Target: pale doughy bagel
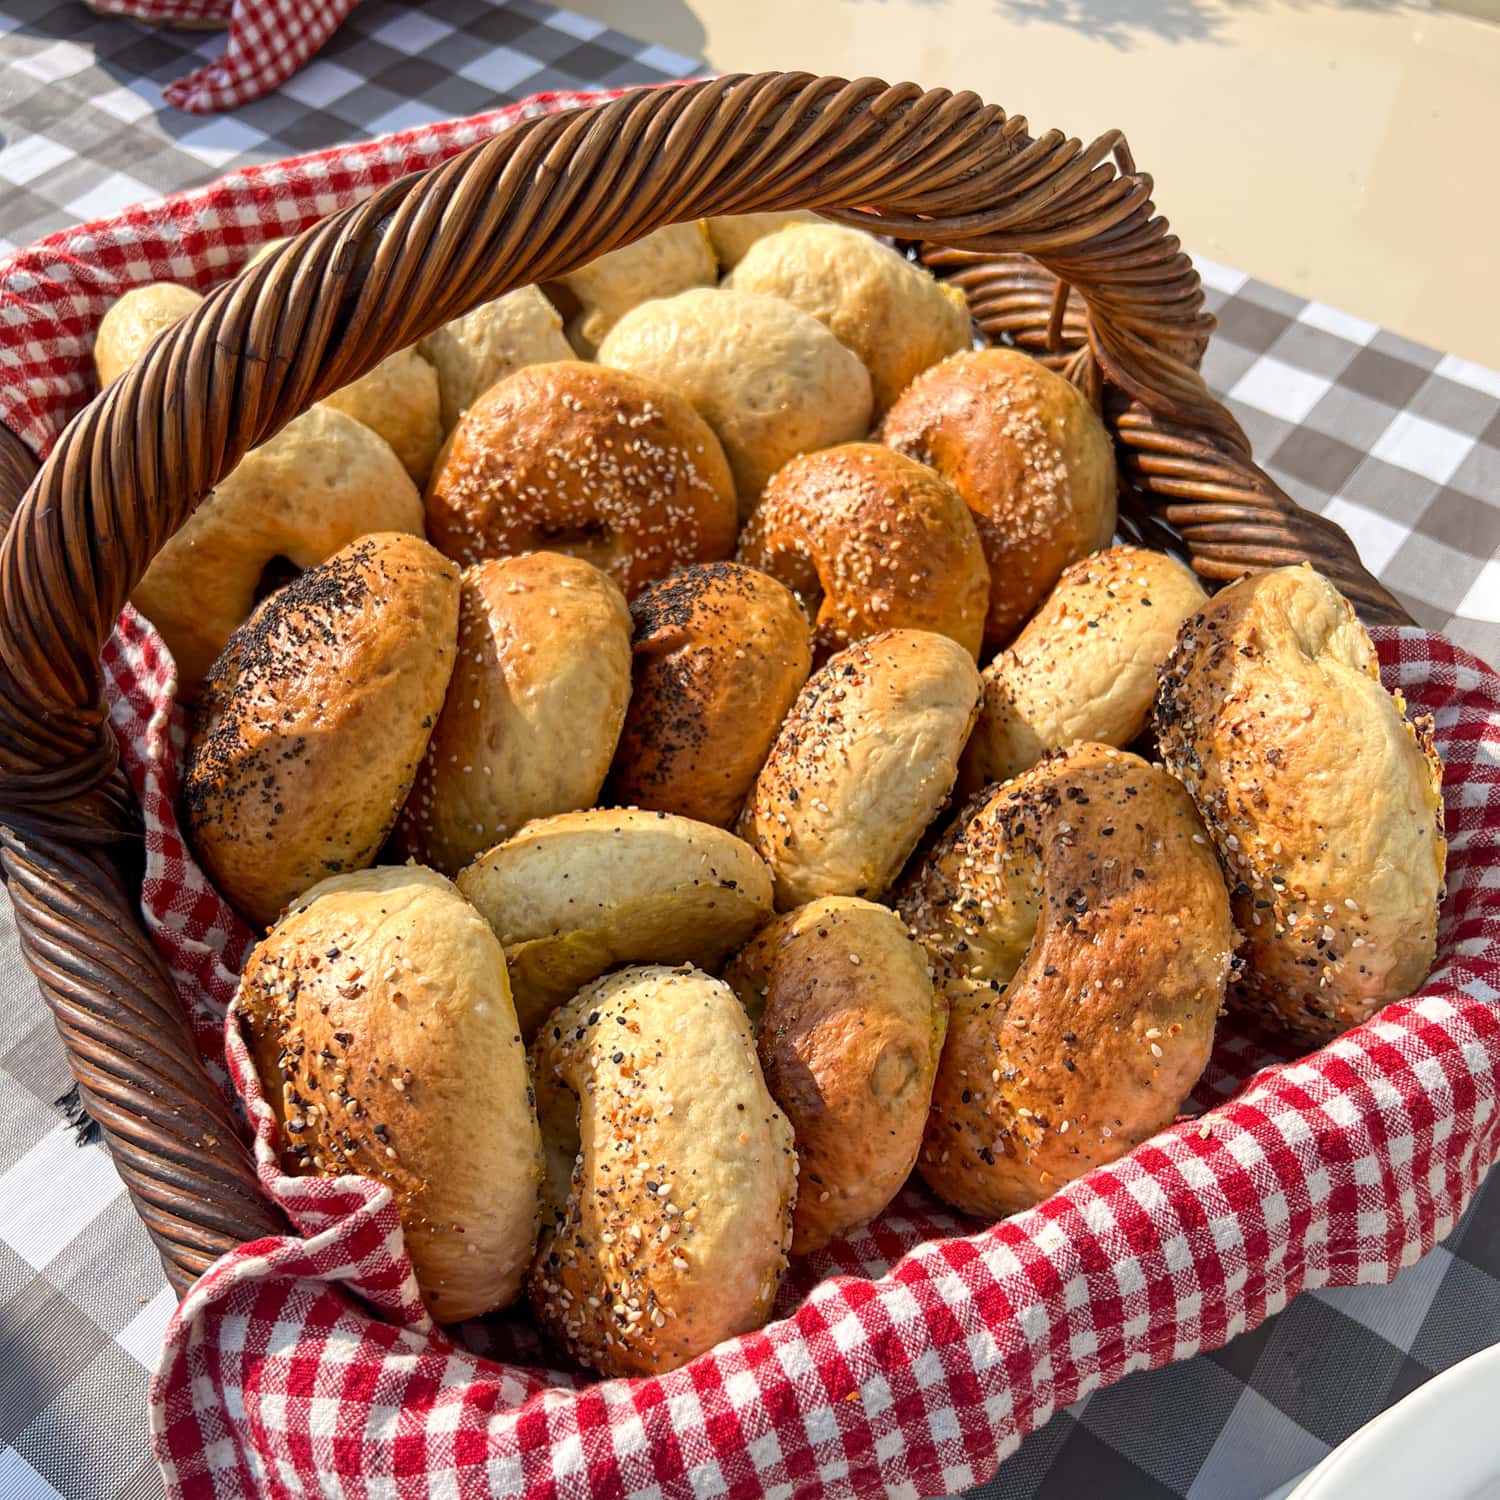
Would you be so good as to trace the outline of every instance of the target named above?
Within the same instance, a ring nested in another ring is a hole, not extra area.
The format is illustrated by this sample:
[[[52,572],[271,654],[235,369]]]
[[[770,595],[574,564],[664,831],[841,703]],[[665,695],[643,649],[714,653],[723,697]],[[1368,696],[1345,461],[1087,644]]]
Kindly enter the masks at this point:
[[[1036,762],[1044,752],[1082,740],[1124,747],[1146,728],[1159,669],[1174,646],[1180,624],[1203,605],[1207,597],[1192,571],[1168,555],[1132,546],[1116,546],[1084,558],[1066,568],[1051,594],[1014,642],[983,671],[985,698],[962,762],[960,784],[965,793],[1016,776]]]
[[[797,1170],[791,1127],[764,1087],[746,1015],[727,986],[691,968],[626,968],[589,986],[556,1015],[533,1049],[534,1069],[545,1150],[547,1212],[528,1287],[540,1322],[576,1359],[605,1375],[645,1375],[674,1369],[722,1340],[764,1324],[785,1265]]]
[[[1114,1160],[1171,1122],[1207,1063],[1236,939],[1222,876],[1191,800],[1176,779],[1127,752],[1085,743],[1052,755],[962,813],[905,884],[897,908],[932,956],[951,1011],[919,1171],[936,1194],[965,1212],[995,1219],[1028,1208],[1096,1165]]]
[[[198,292],[172,283],[153,283],[128,290],[105,311],[96,332],[93,353],[100,388],[107,386],[138,361],[160,334],[191,313],[204,299]]]
[[[811,211],[785,211],[715,217],[704,221],[719,266],[722,271],[730,271],[757,241],[784,228],[798,224],[827,222]]]
[[[866,436],[871,416],[870,379],[862,363],[813,317],[781,299],[739,292],[701,289],[644,304],[623,317],[599,347],[599,363],[639,372],[674,388],[689,399],[719,437],[732,468],[742,517],[749,514],[771,474],[797,454]]]
[[[887,414],[880,435],[892,447],[930,465],[952,484],[973,512],[992,572],[986,642],[991,649],[1006,645],[1050,591],[1067,564],[1110,543],[1116,521],[1116,468],[1109,434],[1084,398],[1070,383],[1024,354],[1001,347],[959,353],[917,376]]]
[[[847,347],[857,354],[871,374],[875,413],[885,412],[918,374],[947,356],[971,347],[972,320],[962,291],[939,282],[888,245],[859,230],[825,223],[793,225],[754,242],[723,282],[726,288],[781,297],[815,316]]]
[[[288,902],[326,876],[372,865],[403,804],[438,714],[454,663],[459,583],[457,569],[420,539],[394,533],[360,538],[274,595],[233,637],[209,677],[198,731],[189,752],[183,796],[186,819],[198,857],[216,886],[250,921],[266,926]]]
[[[526,1059],[507,985],[503,956],[488,926],[444,878],[418,867],[381,868],[323,881],[308,892],[252,953],[242,976],[237,1007],[248,1023],[254,1056],[266,1096],[280,1121],[282,1168],[292,1174],[358,1174],[387,1184],[394,1196],[425,1304],[440,1323],[477,1317],[518,1296],[533,1250],[540,1209],[541,1151]]]
[[[1419,988],[1432,966],[1446,857],[1440,763],[1432,743],[1430,722],[1410,723],[1403,702],[1383,690],[1372,643],[1347,600],[1323,577],[1305,565],[1250,576],[1221,591],[1185,626],[1163,671],[1154,721],[1163,760],[1195,796],[1233,885],[1236,919],[1247,940],[1235,996],[1309,1040],[1326,1040]]]
[[[771,882],[764,862],[727,831],[669,814],[626,809],[597,809],[538,820],[475,861],[458,877],[459,888],[490,922],[504,947],[523,1032],[532,1036],[550,1012],[591,980],[620,963],[650,961],[691,963],[712,969],[771,915]]]
[[[826,897],[799,908],[762,929],[732,960],[724,976],[753,1016],[762,1014],[758,1051],[768,1088],[793,1125],[800,1168],[791,1252],[808,1253],[865,1224],[890,1202],[911,1173],[921,1143],[947,1020],[946,1002],[934,994],[926,954],[890,909],[851,897]]]
[[[813,648],[819,660],[853,642],[889,628],[925,629],[948,636],[978,657],[990,586],[988,566],[973,519],[958,493],[928,467],[875,443],[851,443],[794,458],[773,476],[739,538],[738,559],[785,582],[816,617]]]
[[[442,710],[403,811],[399,829],[408,853],[451,874],[534,818],[593,806],[611,762],[631,690],[631,621],[624,598],[605,574],[579,559],[542,552],[476,564],[462,575],[456,665]]]
[[[665,810],[722,827],[734,821],[782,723],[811,668],[809,626],[795,598],[774,578],[731,562],[689,566],[646,588],[630,606],[634,623],[633,674],[630,701],[609,782],[609,803]]]
[[[982,686],[971,655],[949,638],[923,631],[894,630],[844,649],[813,674],[788,716],[739,821],[738,832],[771,866],[778,910],[786,910],[827,894],[879,896],[889,885],[952,790],[960,752],[975,718]]]
[[[288,573],[313,567],[368,531],[422,533],[422,499],[388,444],[361,423],[326,406],[314,406],[246,456],[163,545],[132,595],[132,602],[159,630],[178,667],[180,698],[191,702],[233,630],[249,617],[262,590]]]

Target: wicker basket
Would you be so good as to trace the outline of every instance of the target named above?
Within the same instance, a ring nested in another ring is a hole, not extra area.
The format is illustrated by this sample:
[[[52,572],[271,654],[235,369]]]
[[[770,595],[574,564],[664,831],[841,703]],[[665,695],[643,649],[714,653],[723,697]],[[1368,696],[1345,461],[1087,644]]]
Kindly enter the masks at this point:
[[[1058,366],[1101,406],[1118,444],[1125,523],[1151,545],[1179,547],[1206,581],[1309,558],[1350,597],[1368,622],[1404,623],[1401,606],[1366,572],[1340,528],[1300,508],[1254,464],[1245,436],[1195,372],[1211,326],[1196,273],[1162,218],[1118,131],[1085,145],[1054,132],[1032,138],[1024,122],[967,94],[776,73],[634,93],[603,106],[533,119],[335,215],[221,288],[69,426],[39,469],[22,443],[0,427],[0,517],[13,518],[0,553],[0,847],[25,951],[54,1015],[83,1097],[179,1292],[230,1248],[286,1227],[259,1190],[252,1162],[218,1089],[201,1069],[176,993],[140,921],[133,837],[140,827],[102,704],[99,654],[121,608],[157,550],[241,457],[309,405],[447,320],[516,286],[557,276],[663,224],[715,214],[803,208],[914,242],[927,263],[965,289],[979,324]]]

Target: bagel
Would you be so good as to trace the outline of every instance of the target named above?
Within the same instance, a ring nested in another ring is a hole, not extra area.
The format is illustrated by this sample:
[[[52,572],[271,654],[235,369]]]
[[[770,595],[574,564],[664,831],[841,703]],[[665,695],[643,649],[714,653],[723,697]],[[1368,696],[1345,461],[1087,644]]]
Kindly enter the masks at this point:
[[[476,564],[463,572],[460,596],[457,661],[443,707],[402,813],[399,832],[410,856],[451,874],[533,818],[594,806],[613,756],[630,692],[630,616],[621,593],[604,573],[579,559],[541,552]]]
[[[1245,965],[1233,992],[1237,1000],[1309,1041],[1324,1041],[1420,988],[1432,965],[1446,860],[1441,764],[1432,742],[1430,720],[1409,722],[1404,701],[1383,689],[1373,645],[1346,598],[1307,565],[1263,572],[1225,588],[1184,626],[1162,673],[1153,720],[1163,759],[1196,799],[1233,884],[1235,917],[1246,936]]]
[[[896,907],[930,954],[950,1017],[918,1171],[938,1196],[967,1214],[996,1219],[1028,1208],[1093,1167],[1113,1160],[1171,1123],[1207,1063],[1236,940],[1224,881],[1193,804],[1179,781],[1128,752],[1086,743],[1053,754],[962,813],[903,885]]]
[[[799,908],[762,929],[733,959],[723,976],[754,1016],[763,1010],[757,1050],[768,1088],[792,1124],[800,1166],[791,1250],[795,1255],[811,1252],[867,1223],[889,1203],[908,1178],[919,1151],[947,1021],[946,1003],[934,994],[926,954],[888,908],[850,897],[826,897]]]
[[[286,904],[326,876],[372,865],[400,810],[425,749],[454,663],[459,581],[457,569],[420,539],[396,533],[362,537],[278,592],[232,638],[209,677],[198,728],[188,752],[183,795],[186,822],[198,857],[217,888],[253,923],[268,925]]]
[[[437,1321],[448,1323],[479,1316],[514,1300],[522,1288],[538,1228],[541,1176],[540,1138],[527,1067],[498,944],[485,923],[442,876],[404,866],[338,876],[315,885],[252,952],[241,979],[236,1008],[247,1024],[256,1068],[280,1127],[282,1169],[297,1176],[357,1174],[385,1184],[394,1195],[422,1298]]]
[[[767,574],[732,563],[695,564],[647,587],[631,605],[634,628],[633,685],[609,785],[609,802],[672,812],[724,827],[734,821],[811,666],[809,629],[793,595]]]
[[[592,983],[556,1015],[532,1050],[546,1161],[544,1224],[528,1285],[539,1322],[576,1360],[608,1376],[657,1374],[677,1367],[719,1342],[764,1324],[785,1266],[797,1165],[790,1126],[765,1089],[746,1016],[727,986],[691,968],[648,967],[626,969]]]
[[[1116,520],[1116,468],[1110,436],[1083,396],[1067,381],[1024,354],[1003,347],[958,353],[918,375],[885,416],[880,439],[895,449],[931,466],[953,485],[974,514],[992,576],[985,640],[991,650],[1007,644],[1051,590],[1067,564],[1110,544]]]
[[[291,572],[314,567],[368,531],[422,534],[422,499],[388,444],[360,422],[321,404],[310,409],[242,459],[163,545],[131,595],[132,603],[155,625],[177,664],[180,698],[191,702],[233,631],[249,617],[259,596]]]
[[[672,387],[690,400],[720,439],[732,469],[742,517],[749,514],[770,476],[796,454],[866,436],[871,416],[870,380],[863,364],[816,319],[781,299],[740,292],[699,289],[642,305],[624,316],[599,346],[600,364],[636,371]]]
[[[719,268],[727,272],[736,265],[752,245],[764,237],[794,224],[826,222],[810,211],[787,211],[713,217],[704,222]]]
[[[530,1038],[553,1009],[607,969],[623,963],[652,961],[714,967],[771,915],[771,881],[764,863],[743,843],[724,830],[672,815],[629,809],[594,809],[535,821],[467,867],[457,879],[462,892],[490,922],[504,947],[522,1030]]]
[[[1204,605],[1207,596],[1191,571],[1168,555],[1133,546],[1115,546],[1068,565],[1049,597],[1012,644],[983,670],[984,702],[961,765],[960,785],[966,792],[1019,775],[1047,752],[1081,739],[1123,748],[1147,727],[1159,669],[1174,646],[1180,624]]]
[[[990,585],[988,567],[973,519],[956,491],[929,468],[875,443],[851,443],[794,458],[772,477],[739,539],[738,559],[781,580],[815,613],[814,650],[818,659],[886,628],[927,629],[950,637],[978,658]]]
[[[844,649],[813,674],[785,721],[739,820],[738,832],[771,867],[777,909],[784,911],[825,895],[879,896],[886,890],[949,795],[980,698],[980,676],[969,653],[948,638],[924,631],[894,630]]]
[[[126,292],[106,310],[96,330],[93,355],[100,388],[107,386],[142,357],[162,332],[178,323],[201,304],[203,297],[191,289],[172,283],[159,282],[133,288]]]
[[[628,598],[678,565],[727,557],[733,548],[737,514],[733,481],[718,440],[688,402],[676,392],[642,376],[575,361],[525,367],[492,387],[469,408],[450,437],[427,491],[428,534],[441,551],[463,563],[543,549],[584,558],[611,576]]]
[[[875,414],[886,411],[917,375],[947,356],[972,346],[972,320],[962,291],[939,282],[894,249],[862,231],[829,223],[795,224],[755,241],[724,280],[725,288],[780,297],[812,314],[861,360],[871,374]]]

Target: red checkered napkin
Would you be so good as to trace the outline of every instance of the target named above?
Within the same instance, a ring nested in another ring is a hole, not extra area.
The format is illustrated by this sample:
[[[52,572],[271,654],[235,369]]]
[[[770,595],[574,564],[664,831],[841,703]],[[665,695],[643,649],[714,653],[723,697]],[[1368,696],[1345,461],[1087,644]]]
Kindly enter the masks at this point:
[[[196,26],[227,26],[229,35],[226,50],[219,59],[164,87],[163,96],[173,106],[196,113],[230,109],[256,100],[280,86],[318,52],[359,0],[90,0],[95,10],[156,23]]]

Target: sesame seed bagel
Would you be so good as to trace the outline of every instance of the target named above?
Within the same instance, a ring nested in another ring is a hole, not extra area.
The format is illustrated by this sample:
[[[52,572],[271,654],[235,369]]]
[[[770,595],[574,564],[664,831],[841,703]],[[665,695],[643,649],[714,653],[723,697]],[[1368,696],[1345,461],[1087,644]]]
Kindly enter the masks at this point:
[[[1147,727],[1159,668],[1173,648],[1180,624],[1204,604],[1207,596],[1192,571],[1168,555],[1132,546],[1115,546],[1068,565],[1049,597],[1012,644],[983,670],[984,702],[961,765],[960,786],[967,794],[990,782],[1008,780],[1035,764],[1042,754],[1081,739],[1123,748]]]
[[[985,642],[992,650],[1006,645],[1051,590],[1066,564],[1110,544],[1116,520],[1116,468],[1109,434],[1086,400],[1069,382],[1017,350],[994,348],[958,353],[919,375],[886,414],[880,440],[937,470],[955,488],[973,512],[992,574]]]
[[[426,498],[428,534],[440,551],[464,564],[541,549],[581,557],[608,573],[629,599],[649,582],[686,563],[724,558],[732,552],[737,522],[735,491],[728,466],[715,435],[682,396],[644,376],[571,360],[523,368],[490,388],[466,411],[439,458]]]
[[[949,636],[978,658],[990,587],[988,568],[974,520],[957,492],[930,468],[874,443],[851,443],[794,458],[773,476],[739,538],[738,559],[785,582],[815,617],[814,651],[819,660],[853,642],[892,627],[922,629]]]
[[[1432,743],[1430,721],[1409,722],[1403,701],[1383,689],[1372,643],[1347,600],[1322,576],[1306,565],[1263,572],[1225,588],[1185,625],[1162,674],[1154,721],[1163,760],[1195,796],[1233,885],[1235,917],[1246,938],[1245,967],[1231,995],[1307,1040],[1324,1041],[1419,988],[1432,966],[1446,858],[1440,762]]]
[[[387,533],[360,538],[276,593],[234,635],[209,676],[196,734],[189,750],[183,794],[187,824],[199,859],[219,890],[252,922],[265,926],[290,902],[327,875],[361,869],[373,863],[402,806],[442,704],[454,660],[459,584],[457,569],[419,538]]]
[[[960,753],[974,720],[982,687],[970,653],[947,637],[923,631],[894,629],[844,649],[813,674],[784,723],[739,820],[738,832],[771,866],[777,909],[783,912],[824,895],[878,896],[888,887],[953,788]]]
[[[672,812],[724,827],[735,819],[811,666],[809,628],[798,603],[780,583],[763,573],[732,563],[695,564],[647,587],[629,607],[634,621],[633,686],[609,785],[608,803]]]
[[[670,814],[629,809],[595,809],[538,820],[475,861],[458,877],[459,888],[490,922],[505,949],[518,1012],[526,1036],[533,1036],[551,1011],[604,971],[623,963],[657,961],[713,968],[771,915],[771,881],[764,863],[746,845],[724,830]]]
[[[106,387],[142,357],[160,334],[194,311],[203,300],[199,293],[174,283],[158,282],[133,288],[127,291],[106,310],[96,330],[93,354],[99,386]]]
[[[866,436],[871,418],[871,384],[863,363],[812,316],[782,299],[729,290],[698,289],[643,304],[624,316],[599,346],[600,364],[636,371],[671,387],[689,399],[719,437],[733,471],[741,517],[747,516],[772,474],[797,454]]]
[[[792,1122],[800,1165],[791,1250],[798,1254],[815,1250],[868,1222],[890,1202],[909,1176],[921,1143],[947,1020],[946,1003],[934,994],[926,954],[889,909],[855,897],[824,897],[776,920],[754,937],[733,959],[723,975],[753,1016],[762,1014],[757,1051],[770,1093]]]
[[[456,663],[444,704],[401,816],[400,834],[409,855],[450,875],[533,818],[594,806],[615,750],[630,693],[630,615],[621,592],[604,573],[581,559],[539,552],[474,564],[462,574]]]
[[[1052,754],[960,815],[904,885],[897,908],[930,954],[951,1011],[918,1171],[934,1192],[964,1212],[995,1219],[1032,1206],[1093,1167],[1111,1161],[1171,1123],[1207,1063],[1236,938],[1217,860],[1190,798],[1175,779],[1135,756],[1106,746],[1083,744]]]
[[[248,1024],[252,1051],[268,1102],[279,1120],[282,1169],[297,1175],[357,1174],[386,1184],[394,1196],[424,1302],[442,1323],[480,1316],[517,1298],[532,1254],[540,1212],[541,1151],[526,1059],[507,985],[504,959],[490,929],[446,879],[421,868],[400,866],[335,877],[312,888],[252,952],[242,976],[236,1007]]]
[[[755,240],[723,282],[726,288],[781,297],[817,317],[870,371],[876,415],[887,410],[917,375],[946,356],[971,347],[971,319],[963,292],[940,283],[891,247],[859,230],[828,223],[796,224]]]
[[[692,968],[630,968],[596,981],[556,1014],[532,1051],[546,1160],[546,1216],[529,1281],[530,1298],[542,1325],[578,1361],[608,1376],[656,1374],[679,1366],[722,1340],[758,1328],[768,1317],[785,1263],[797,1179],[791,1127],[765,1088],[745,1014],[728,986]]]

